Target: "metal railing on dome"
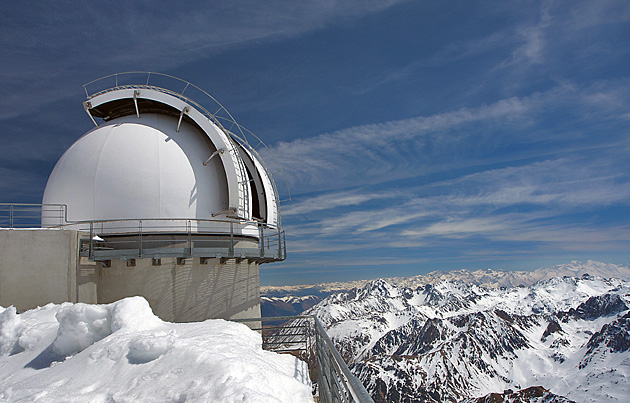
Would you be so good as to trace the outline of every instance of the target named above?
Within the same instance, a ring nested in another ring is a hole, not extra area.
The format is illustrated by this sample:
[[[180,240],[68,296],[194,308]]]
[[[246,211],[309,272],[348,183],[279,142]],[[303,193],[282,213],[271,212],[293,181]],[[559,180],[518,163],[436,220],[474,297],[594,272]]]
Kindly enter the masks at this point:
[[[233,320],[242,323],[250,323],[251,328],[260,332],[262,336],[263,349],[280,353],[289,353],[307,362],[311,378],[315,384],[314,393],[322,403],[373,403],[373,400],[359,379],[351,373],[345,362],[335,347],[318,318],[313,315],[304,315],[300,316],[269,317]]]
[[[226,108],[210,94],[201,88],[185,80],[167,74],[143,71],[132,71],[113,74],[99,78],[83,85],[88,101],[97,96],[109,92],[122,89],[149,89],[165,93],[175,97],[193,106],[225,132],[249,150],[254,153],[265,169],[274,178],[281,173],[283,180],[283,190],[286,194],[286,199],[279,201],[291,200],[290,188],[283,171],[274,154],[259,137],[238,123]],[[264,161],[269,156],[274,162],[274,172],[271,171]],[[277,194],[278,194],[276,181],[272,179],[272,184]],[[264,150],[265,158],[260,158],[259,149]]]
[[[284,231],[280,228],[256,221],[248,221],[240,219],[196,219],[178,218],[72,221],[68,220],[67,206],[60,204],[36,204],[0,203],[0,228],[40,228],[43,219],[47,228],[69,229],[82,231],[85,235],[81,240],[80,254],[94,261],[121,259],[173,257],[207,257],[252,259],[261,262],[279,261],[286,259],[286,241]]]

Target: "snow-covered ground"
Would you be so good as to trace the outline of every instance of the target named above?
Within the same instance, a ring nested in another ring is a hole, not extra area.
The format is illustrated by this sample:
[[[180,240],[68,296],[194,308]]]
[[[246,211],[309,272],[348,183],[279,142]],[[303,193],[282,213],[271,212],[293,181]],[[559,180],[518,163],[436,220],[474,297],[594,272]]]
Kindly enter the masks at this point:
[[[220,320],[211,320],[195,323],[171,323],[162,321],[153,314],[146,300],[140,297],[132,297],[106,305],[70,304],[50,305],[18,314],[13,307],[0,308],[0,402],[265,402],[313,402],[307,364],[289,355],[281,355],[262,350],[261,335],[241,324]]]

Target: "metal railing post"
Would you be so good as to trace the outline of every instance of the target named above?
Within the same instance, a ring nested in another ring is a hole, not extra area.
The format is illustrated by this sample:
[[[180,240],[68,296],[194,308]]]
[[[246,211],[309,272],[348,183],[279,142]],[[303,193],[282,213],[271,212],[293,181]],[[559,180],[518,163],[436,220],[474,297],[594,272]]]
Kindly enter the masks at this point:
[[[282,256],[282,249],[281,234],[281,230],[279,226],[278,228],[278,258],[281,258]]]
[[[234,257],[234,230],[233,223],[234,222],[230,221],[230,236],[229,257]]]
[[[142,258],[143,256],[143,241],[142,224],[142,220],[139,220],[139,257]]]
[[[263,258],[265,254],[264,251],[264,234],[263,230],[262,225],[258,224],[259,241],[260,257]]]
[[[94,257],[93,250],[94,235],[93,230],[93,222],[90,222],[90,233],[89,250],[88,254],[89,256],[89,260],[93,260]]]
[[[13,204],[10,204],[9,209],[9,214],[10,224],[9,228],[13,228],[13,208],[14,210]]]
[[[187,222],[187,226],[188,244],[188,257],[192,257],[192,236],[191,231],[192,224],[190,220],[188,220]]]

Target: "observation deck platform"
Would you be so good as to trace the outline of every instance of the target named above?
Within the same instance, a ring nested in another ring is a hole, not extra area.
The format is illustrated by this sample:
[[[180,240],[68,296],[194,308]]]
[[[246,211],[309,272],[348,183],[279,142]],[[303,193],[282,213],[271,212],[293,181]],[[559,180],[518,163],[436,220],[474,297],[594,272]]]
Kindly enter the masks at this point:
[[[57,225],[48,225],[45,229],[76,230],[83,234],[79,253],[93,261],[105,261],[114,259],[125,260],[140,258],[152,258],[157,259],[166,257],[183,258],[197,257],[245,260],[261,263],[280,261],[286,259],[286,245],[285,234],[282,229],[256,221],[248,221],[236,218],[232,219],[158,219],[67,221],[67,207],[63,205],[0,203],[0,228],[39,228],[43,215],[48,222],[55,221]]]

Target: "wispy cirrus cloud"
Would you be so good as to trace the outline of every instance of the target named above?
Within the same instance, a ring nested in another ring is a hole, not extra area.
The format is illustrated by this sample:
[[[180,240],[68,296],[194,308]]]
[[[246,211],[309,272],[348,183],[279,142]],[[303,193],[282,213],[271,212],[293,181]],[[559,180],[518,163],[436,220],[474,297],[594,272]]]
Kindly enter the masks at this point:
[[[354,255],[376,251],[392,256],[402,252],[415,256],[419,253],[441,261],[486,261],[491,254],[502,259],[521,258],[533,253],[541,256],[590,250],[594,252],[624,251],[629,247],[628,225],[615,223],[615,210],[627,208],[630,197],[630,173],[627,169],[630,146],[628,131],[623,129],[630,100],[624,89],[630,89],[630,83],[623,81],[599,81],[585,87],[566,83],[547,91],[520,98],[511,98],[477,108],[467,108],[439,115],[357,127],[277,145],[273,148],[287,164],[291,182],[308,184],[309,193],[302,195],[298,184],[297,205],[286,222],[290,241],[302,246],[295,253],[309,255],[316,252]],[[547,125],[551,115],[554,120],[554,128]],[[384,197],[391,189],[393,197]]]
[[[287,204],[282,211],[283,216],[288,216],[315,212],[339,207],[360,205],[368,201],[391,198],[397,197],[395,192],[382,192],[364,193],[356,191],[346,191],[342,192],[337,192],[330,194],[323,194],[314,196],[298,202]]]
[[[489,205],[498,208],[513,205],[536,205],[567,210],[574,208],[587,208],[595,206],[605,206],[615,204],[625,204],[630,198],[630,187],[621,185],[630,182],[630,173],[624,171],[624,154],[628,148],[610,148],[604,155],[582,156],[573,160],[567,157],[542,161],[520,166],[486,170],[434,185],[446,189],[466,189],[467,193],[452,195],[440,202],[445,205],[458,206]]]
[[[544,157],[568,151],[573,147],[605,147],[623,142],[624,137],[616,133],[598,134],[597,142],[590,138],[599,128],[599,119],[621,122],[630,104],[630,98],[624,90],[630,90],[630,82],[596,83],[583,89],[569,82],[544,92],[518,98],[514,97],[475,108],[463,108],[455,111],[428,116],[350,128],[309,138],[277,143],[271,148],[288,176],[289,181],[299,192],[305,190],[300,184],[307,184],[310,190],[323,190],[395,180],[477,165]],[[554,118],[570,123],[550,136],[546,123],[550,113],[558,113]],[[578,127],[586,115],[591,120]]]
[[[498,168],[481,169],[477,172],[462,174],[453,179],[430,181],[420,186],[397,186],[396,198],[373,199],[359,196],[363,191],[370,196],[373,188],[352,190],[355,200],[364,200],[364,203],[339,205],[312,215],[304,209],[302,214],[294,214],[286,227],[287,231],[299,245],[307,240],[308,247],[298,249],[296,253],[312,253],[313,241],[319,245],[318,250],[325,251],[329,241],[337,251],[378,250],[429,250],[457,244],[457,255],[462,256],[487,248],[496,249],[496,244],[528,245],[529,250],[577,251],[589,249],[598,250],[624,250],[630,241],[630,227],[625,224],[617,224],[614,216],[608,219],[595,212],[607,208],[627,208],[630,197],[630,174],[626,168],[628,147],[622,142],[603,150],[590,150],[557,158]],[[336,194],[343,198],[347,191],[326,192],[326,199],[334,199]]]
[[[491,123],[502,118],[508,121],[526,113],[531,106],[519,99],[507,99],[492,105],[472,109],[464,108],[458,111],[430,116],[350,128],[309,138],[277,143],[271,148],[293,184],[300,182],[325,188],[348,184],[347,179],[357,184],[374,182],[385,177],[392,179],[408,176],[408,169],[428,166],[441,155],[453,157],[452,152],[462,151],[450,146],[475,135],[459,132],[452,132],[453,128],[484,121]]]
[[[429,236],[436,236],[450,238],[461,238],[473,235],[479,236],[491,233],[496,233],[507,229],[505,224],[501,222],[501,218],[468,218],[464,219],[449,219],[431,224],[423,228],[414,230],[409,229],[402,232],[402,235],[417,238],[421,238]]]
[[[331,25],[359,18],[395,5],[399,0],[377,1],[352,1],[296,2],[284,0],[260,1],[241,0],[230,2],[190,1],[185,7],[173,2],[138,1],[121,6],[120,2],[104,1],[98,3],[38,2],[36,14],[31,8],[16,4],[3,4],[0,16],[0,58],[3,64],[3,73],[0,79],[3,96],[0,100],[0,118],[27,114],[36,105],[52,102],[68,94],[68,88],[76,89],[78,95],[82,84],[101,76],[123,71],[137,70],[166,71],[226,51],[253,44],[282,40]]]

